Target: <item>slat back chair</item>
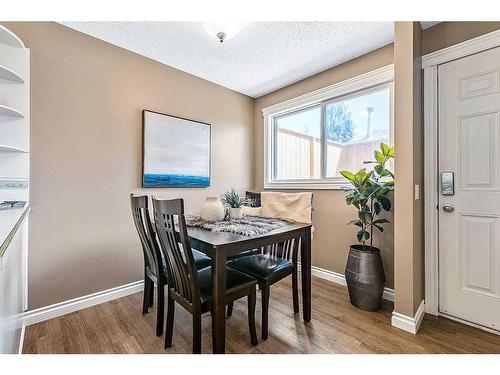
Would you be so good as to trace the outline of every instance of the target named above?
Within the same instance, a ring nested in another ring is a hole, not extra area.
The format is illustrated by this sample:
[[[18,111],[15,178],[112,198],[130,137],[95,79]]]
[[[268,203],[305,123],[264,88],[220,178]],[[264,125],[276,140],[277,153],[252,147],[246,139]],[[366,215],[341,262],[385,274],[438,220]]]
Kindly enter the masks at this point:
[[[296,238],[259,248],[261,254],[266,254],[296,263],[298,259],[298,253],[300,246],[300,237]]]
[[[198,282],[198,275],[188,237],[184,214],[184,205],[182,199],[166,200],[158,200],[153,197],[153,205],[154,219],[159,241],[166,257],[168,277],[170,282],[167,294],[167,323],[165,339],[165,348],[171,346],[173,334],[174,306],[174,300],[191,313],[193,317],[193,353],[201,353],[201,297]],[[187,250],[182,251],[179,245],[179,239],[182,248]],[[176,222],[178,226],[178,236],[176,228]]]
[[[185,220],[183,199],[163,200],[158,200],[153,197],[153,205],[154,219],[159,242],[166,258],[168,275],[170,282],[167,295],[167,316],[165,342],[165,347],[170,347],[172,343],[174,316],[174,300],[192,314],[193,320],[193,353],[201,353],[201,314],[211,311],[212,306],[211,287],[211,267],[207,267],[200,270],[196,267],[193,251],[190,246]],[[252,345],[257,345],[257,340],[254,317],[256,294],[256,280],[245,274],[234,270],[228,270],[226,288],[226,300],[230,303],[237,299],[247,296],[249,309],[248,313],[249,327]]]
[[[162,230],[158,230],[158,237],[162,247],[165,252],[168,276],[171,281],[170,290],[174,292],[177,297],[179,303],[187,306],[191,306],[190,309],[196,309],[200,302],[200,294],[197,279],[197,271],[189,242],[184,216],[184,211],[182,200],[158,200],[154,199],[154,218],[156,227]],[[178,222],[178,227],[179,235],[176,234],[176,222]],[[178,239],[182,246],[182,250],[179,244]]]
[[[250,206],[253,207],[261,207],[261,194],[260,192],[256,192],[246,191],[246,198],[250,200]],[[314,195],[312,195],[311,198],[311,222],[312,222],[314,211],[314,204],[313,206],[314,199]]]
[[[246,191],[246,197],[250,202],[250,206],[253,207],[261,207],[261,193],[256,192]]]
[[[141,242],[144,258],[144,283],[143,304],[142,313],[146,314],[149,307],[153,306],[154,285],[157,284],[157,314],[156,335],[160,337],[163,331],[164,307],[164,287],[167,283],[167,278],[164,271],[164,266],[161,251],[158,245],[154,229],[152,224],[148,206],[148,198],[146,195],[140,196],[135,196],[131,193],[130,199],[134,223]]]
[[[228,262],[228,267],[235,269],[255,277],[261,290],[262,304],[262,340],[268,339],[268,317],[270,293],[270,286],[287,276],[292,275],[292,291],[293,309],[294,313],[299,313],[298,272],[297,262],[301,242],[300,238],[296,238],[259,248],[260,253],[233,259]],[[227,315],[231,317],[232,311],[232,303],[228,307]]]
[[[282,259],[291,262],[293,266],[291,271],[292,279],[292,291],[293,307],[294,313],[299,313],[298,273],[298,258],[300,246],[300,237],[260,248],[261,254],[267,254],[273,257]],[[274,283],[289,275],[290,274],[285,272],[270,280],[270,284]],[[269,298],[269,293],[265,297]]]
[[[301,244],[300,238],[293,239],[267,246],[258,249],[258,254],[254,253],[230,260],[228,266],[250,275],[256,278],[262,293],[262,337],[265,341],[268,336],[268,316],[270,293],[270,286],[280,280],[292,274],[292,291],[293,309],[294,313],[299,313],[298,278],[298,267],[297,267],[299,251]],[[260,193],[256,193],[247,191],[246,196],[256,202],[260,205]],[[232,312],[232,305],[228,305],[227,315],[230,316]]]

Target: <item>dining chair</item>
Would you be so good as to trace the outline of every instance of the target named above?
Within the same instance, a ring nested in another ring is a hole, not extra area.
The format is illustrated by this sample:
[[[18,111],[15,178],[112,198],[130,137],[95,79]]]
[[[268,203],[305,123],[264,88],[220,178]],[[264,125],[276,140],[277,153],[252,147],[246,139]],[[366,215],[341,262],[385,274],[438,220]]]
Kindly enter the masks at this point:
[[[163,332],[164,310],[164,288],[168,283],[165,258],[157,241],[155,230],[152,224],[148,206],[148,198],[146,195],[140,196],[135,196],[131,193],[130,198],[134,223],[138,233],[142,247],[144,259],[144,285],[142,314],[148,313],[148,307],[153,306],[154,290],[154,285],[156,285],[157,299],[157,312],[156,335],[161,336]],[[211,259],[202,253],[197,251],[193,251],[196,267],[200,269],[207,267],[211,265]]]
[[[193,324],[193,353],[201,353],[201,315],[212,310],[212,294],[211,267],[198,270],[195,264],[189,241],[185,220],[183,199],[163,200],[158,200],[153,197],[153,206],[154,220],[160,245],[164,253],[167,264],[168,277],[171,282],[168,288],[167,297],[167,314],[165,344],[165,348],[172,346],[175,302],[192,314]],[[255,325],[256,288],[257,282],[253,277],[233,269],[227,269],[226,282],[226,293],[225,300],[227,304],[246,296],[248,300],[248,320],[251,342],[253,346],[258,344]],[[181,252],[179,241],[184,251],[184,256]]]
[[[292,274],[292,289],[294,313],[299,313],[298,301],[297,274],[297,264],[298,254],[288,253],[283,257],[283,249],[291,244],[280,243],[275,245],[275,248],[268,251],[257,249],[242,254],[229,260],[228,264],[244,272],[248,272],[259,280],[259,287],[262,291],[262,301],[263,305],[262,318],[262,338],[267,340],[268,332],[268,310],[270,290],[270,285],[291,274]],[[246,191],[246,197],[249,202],[251,207],[261,207],[261,192]],[[227,306],[227,317],[232,315],[233,304]],[[236,261],[232,261],[250,255],[265,255]],[[297,246],[297,253],[299,244],[298,240],[292,245]],[[278,259],[272,259],[272,254],[276,254]],[[315,208],[311,208],[311,221],[312,219],[312,213]],[[283,268],[287,269],[287,272],[282,272]],[[313,206],[312,197],[311,195],[311,207]],[[283,277],[276,277],[278,275]]]
[[[297,274],[298,270],[297,264],[300,238],[294,239],[268,246],[260,249],[260,254],[255,254],[241,257],[227,262],[227,267],[248,274],[256,279],[261,290],[262,304],[262,318],[261,322],[262,332],[262,339],[267,341],[268,335],[268,323],[270,290],[270,286],[288,276],[292,274],[292,289],[293,309],[294,313],[299,313],[298,276]],[[232,303],[227,307],[227,315],[230,316],[232,311]]]
[[[250,207],[261,207],[261,193],[257,192],[246,191],[246,195],[245,193],[246,198],[249,202]]]
[[[256,278],[258,282],[262,297],[262,340],[268,339],[268,322],[270,291],[271,285],[292,274],[292,291],[293,309],[294,313],[299,313],[298,290],[298,278],[297,274],[298,270],[298,253],[300,245],[300,239],[296,238],[285,242],[278,243],[270,247],[258,249],[258,254],[253,253],[228,260],[227,266],[246,273]],[[251,203],[252,207],[261,207],[262,200],[261,193],[257,192],[246,191],[246,197]],[[227,315],[231,317],[233,306],[231,303],[227,308]],[[311,194],[311,222],[313,211],[313,197]]]

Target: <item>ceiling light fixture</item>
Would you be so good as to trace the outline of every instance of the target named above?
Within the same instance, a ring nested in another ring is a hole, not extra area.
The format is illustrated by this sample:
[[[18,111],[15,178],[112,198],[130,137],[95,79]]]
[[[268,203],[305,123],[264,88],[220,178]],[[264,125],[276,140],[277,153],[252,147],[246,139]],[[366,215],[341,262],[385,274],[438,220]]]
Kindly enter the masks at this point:
[[[234,37],[246,24],[246,22],[204,22],[202,25],[206,32],[212,37],[217,39],[221,43],[230,39]]]
[[[223,42],[226,36],[226,33],[224,32],[218,32],[216,35],[218,38],[221,44]]]

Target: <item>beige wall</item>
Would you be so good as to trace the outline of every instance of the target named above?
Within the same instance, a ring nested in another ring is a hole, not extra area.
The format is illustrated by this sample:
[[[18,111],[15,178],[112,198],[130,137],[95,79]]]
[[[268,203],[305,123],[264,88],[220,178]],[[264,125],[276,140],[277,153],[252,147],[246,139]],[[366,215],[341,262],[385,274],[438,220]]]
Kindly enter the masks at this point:
[[[340,273],[344,273],[349,245],[356,243],[354,227],[345,224],[356,215],[354,210],[345,204],[343,190],[314,190],[314,224],[315,228],[312,251],[312,261],[314,266]],[[263,189],[263,127],[262,108],[318,89],[370,71],[393,63],[393,46],[389,45],[382,48],[289,86],[259,98],[255,101],[255,188],[259,191]],[[382,252],[388,287],[393,287],[393,233],[392,226],[388,225],[383,235],[378,237],[376,242],[382,247]]]
[[[424,55],[438,50],[493,31],[500,29],[500,22],[443,22],[423,31],[422,39],[422,54]]]
[[[407,125],[419,123],[419,80],[415,75],[419,65],[412,59],[420,54],[416,25],[397,26],[396,39],[399,47],[387,46],[255,100],[54,23],[2,23],[17,34],[31,50],[32,110],[31,133],[32,203],[30,238],[30,309],[43,306],[141,279],[141,251],[130,217],[128,202],[128,193],[141,191],[141,109],[146,108],[209,122],[213,124],[212,187],[208,189],[150,189],[143,192],[163,197],[186,197],[188,211],[196,210],[207,195],[216,195],[233,183],[242,188],[253,186],[258,190],[262,189],[263,143],[262,108],[312,91],[392,63],[396,52],[398,77],[396,150],[411,149],[413,153],[399,153],[398,186],[403,186],[396,203],[413,212],[410,225],[406,215],[395,221],[412,228],[399,243],[401,248],[412,247],[411,256],[401,258],[396,255],[400,278],[396,283],[403,288],[396,301],[396,310],[411,315],[423,292],[422,253],[412,249],[421,246],[421,204],[412,200],[414,181],[421,182],[421,158],[417,156],[421,129]],[[345,224],[356,213],[344,203],[344,192],[337,190],[315,190],[313,265],[343,274],[349,244],[354,242],[355,229]],[[422,54],[427,53],[500,28],[500,22],[444,22],[424,31],[422,35]],[[388,287],[394,286],[393,228],[389,226],[378,242],[382,248]],[[411,268],[412,278],[407,272]]]
[[[3,23],[19,36],[31,50],[31,200],[29,276],[29,305],[32,309],[132,282],[142,279],[142,254],[130,213],[129,193],[141,191],[141,110],[145,108],[204,121],[212,124],[212,187],[205,189],[146,189],[142,192],[162,197],[185,197],[188,211],[197,209],[207,195],[217,195],[232,184],[244,188],[253,186],[254,100],[245,96],[54,23],[30,23]]]
[[[412,150],[412,152],[399,153],[395,163],[396,180],[395,201],[395,234],[394,238],[395,286],[395,311],[410,316],[414,315],[425,295],[424,282],[424,260],[423,231],[424,227],[423,206],[424,195],[423,186],[422,80],[421,56],[484,34],[500,29],[500,22],[444,22],[422,32],[419,22],[395,22],[394,56],[395,66],[395,150]],[[417,183],[420,187],[421,195],[419,200],[413,200],[414,187]]]
[[[414,249],[413,256],[413,301],[415,312],[424,298],[424,202],[425,194],[424,187],[424,172],[423,168],[424,146],[423,121],[423,74],[421,61],[422,51],[422,30],[420,22],[413,22],[413,110],[413,184],[419,186],[420,191],[420,195],[419,199],[413,201],[413,225],[414,223],[413,236]]]
[[[397,154],[395,161],[395,208],[394,223],[395,295],[395,311],[408,316],[413,316],[423,298],[423,196],[418,200],[414,200],[414,185],[419,185],[422,192],[423,183],[422,164],[423,150],[422,127],[422,92],[421,47],[422,32],[419,22],[395,22],[394,56],[395,66],[395,146]]]

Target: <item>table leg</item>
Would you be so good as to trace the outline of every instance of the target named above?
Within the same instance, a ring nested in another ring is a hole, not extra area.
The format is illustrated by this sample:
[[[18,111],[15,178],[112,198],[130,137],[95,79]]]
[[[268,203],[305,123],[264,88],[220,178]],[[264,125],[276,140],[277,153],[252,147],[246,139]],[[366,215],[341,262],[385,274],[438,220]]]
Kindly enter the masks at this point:
[[[212,337],[213,353],[218,354],[225,353],[225,305],[226,283],[226,255],[219,249],[214,249],[212,259],[212,268],[211,272],[212,278]]]
[[[303,309],[303,318],[305,322],[309,322],[311,319],[311,228],[306,228],[303,235],[301,239],[301,273],[302,287]]]

